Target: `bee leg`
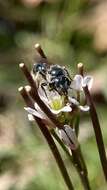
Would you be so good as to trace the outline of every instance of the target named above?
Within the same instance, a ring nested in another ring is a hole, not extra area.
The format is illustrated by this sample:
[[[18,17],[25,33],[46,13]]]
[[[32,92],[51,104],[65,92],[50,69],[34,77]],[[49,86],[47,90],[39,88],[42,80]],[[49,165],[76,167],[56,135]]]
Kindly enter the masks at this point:
[[[48,85],[47,83],[42,83],[41,86],[42,89],[45,94],[45,95],[47,98],[48,100],[48,97],[46,91],[44,87]]]
[[[54,90],[60,95],[62,95],[62,89],[60,88],[54,87]]]
[[[64,69],[66,72],[66,73],[71,81],[72,81],[72,79],[67,69],[64,67]]]
[[[56,90],[54,88],[54,84],[55,83],[51,82],[49,84],[49,91]]]

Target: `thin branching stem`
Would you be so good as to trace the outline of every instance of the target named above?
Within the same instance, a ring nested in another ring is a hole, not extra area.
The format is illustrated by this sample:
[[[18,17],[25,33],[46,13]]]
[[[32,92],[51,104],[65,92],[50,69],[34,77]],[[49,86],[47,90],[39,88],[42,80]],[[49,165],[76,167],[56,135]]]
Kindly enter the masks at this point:
[[[58,165],[62,175],[67,186],[69,190],[73,190],[74,189],[67,171],[63,161],[57,147],[52,137],[51,136],[51,135],[48,129],[42,124],[40,119],[36,119],[36,121],[38,124],[41,130],[45,137],[48,144],[50,148],[57,163],[57,165]]]
[[[84,161],[80,147],[80,145],[76,151],[72,151],[72,154],[70,154],[68,150],[61,140],[58,136],[54,130],[51,130],[52,135],[53,135],[56,140],[60,145],[70,160],[72,164],[73,164],[77,171],[78,175],[79,175],[84,188],[84,190],[90,190],[90,187],[88,179],[86,166]]]
[[[88,178],[88,174],[86,165],[81,151],[80,144],[76,150],[72,150],[72,155],[74,164],[81,179],[82,185],[83,183],[84,190],[91,190]]]
[[[85,95],[86,99],[87,102],[90,107],[90,110],[89,110],[92,122],[95,135],[98,149],[101,163],[103,170],[106,181],[107,181],[107,160],[106,153],[104,145],[102,133],[101,129],[100,124],[96,110],[96,108],[95,108],[93,100],[87,86],[83,88],[84,90]],[[83,77],[84,75],[84,71],[83,64],[78,64],[78,68],[79,72]]]
[[[48,129],[42,121],[42,120],[34,116],[34,118],[39,127],[47,142],[51,150],[54,157],[59,168],[65,182],[69,190],[74,190],[73,186],[67,171],[63,161],[56,145]],[[19,87],[19,91],[23,98],[26,104],[32,108],[35,109],[34,106],[32,99],[30,98],[25,89],[26,88],[21,87],[20,89]]]
[[[87,87],[85,87],[84,90],[86,97],[86,99],[90,107],[90,114],[93,126],[93,127],[95,134],[97,145],[99,153],[100,159],[104,174],[106,180],[107,182],[107,159],[104,145],[102,133],[99,121],[95,107],[91,96],[89,91]]]
[[[80,145],[79,145],[77,150],[73,151],[72,152],[72,153],[74,157],[74,162],[76,162],[76,165],[77,171],[81,179],[81,181],[84,187],[84,189],[90,189],[90,186],[88,178],[88,173],[84,158],[82,153]],[[77,137],[78,137],[79,132],[80,118],[80,114],[79,111],[76,115],[76,118],[74,126]],[[80,93],[81,92],[77,91],[77,99],[79,103],[80,101]],[[81,73],[83,74],[83,69],[81,69]],[[79,65],[81,66],[81,62]]]
[[[85,174],[88,175],[88,173],[85,161],[81,150],[81,146],[79,145],[78,149],[78,153],[81,164]]]
[[[88,179],[86,172],[85,173],[81,163],[79,159],[78,150],[75,152],[73,150],[72,154],[73,158],[73,161],[79,175],[84,188],[84,190],[91,190]]]
[[[79,132],[79,128],[80,116],[78,112],[76,115],[75,130],[76,135],[78,138]]]

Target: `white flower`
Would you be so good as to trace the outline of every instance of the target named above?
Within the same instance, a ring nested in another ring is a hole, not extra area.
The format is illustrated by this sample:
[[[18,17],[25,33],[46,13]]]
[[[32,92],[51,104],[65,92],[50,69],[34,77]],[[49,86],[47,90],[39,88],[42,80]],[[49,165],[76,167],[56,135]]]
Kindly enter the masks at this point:
[[[60,137],[66,145],[72,149],[73,150],[77,148],[78,146],[78,142],[75,132],[74,128],[73,130],[69,125],[64,125],[64,129],[62,129],[58,130]]]
[[[51,92],[50,91],[51,94],[48,99],[45,95],[46,94],[42,95],[40,90],[39,93],[40,97],[42,100],[47,106],[53,114],[57,115],[61,113],[62,112],[71,112],[72,110],[71,106],[69,105],[71,104],[68,104],[64,105],[64,101],[63,97],[61,97],[58,93],[57,95],[54,91],[53,93]],[[28,114],[28,118],[30,121],[34,120],[32,116],[30,115],[33,115],[41,119],[45,120],[49,120],[45,113],[41,110],[37,103],[35,103],[34,106],[35,109],[29,108],[31,107],[27,107],[23,108],[30,114]]]
[[[71,112],[72,111],[72,107],[71,109],[70,105],[67,105],[62,108],[58,110],[50,109],[51,110],[53,114],[58,114],[62,112]]]
[[[82,89],[87,86],[88,86],[89,91],[90,90],[92,86],[93,80],[94,79],[90,76],[86,76],[84,77],[80,75],[75,75],[75,76],[71,84],[71,88],[79,92],[84,90]],[[81,111],[85,111],[85,112],[90,110],[88,109],[90,109],[88,105],[83,105],[85,106],[80,105],[80,104],[76,99],[71,97],[70,95],[68,98],[68,99],[70,103],[76,105]]]
[[[41,119],[47,120],[47,116],[46,115],[39,107],[36,103],[34,104],[37,109],[33,109],[29,107],[24,107],[25,110],[30,114],[31,114],[31,115],[28,115],[28,118],[31,122],[33,120],[32,116],[30,116],[33,115]],[[72,110],[72,109],[68,104],[66,107],[65,105],[62,109],[56,110],[54,110],[50,108],[51,112],[56,115],[62,112],[71,112]]]
[[[89,111],[90,107],[87,105],[81,106],[83,105],[79,105],[79,109],[82,111],[86,112]]]
[[[83,105],[85,106],[80,105],[80,104],[76,99],[69,96],[68,99],[70,103],[75,105],[76,106],[82,111],[86,112],[89,111],[90,107],[87,105]]]
[[[28,114],[28,117],[30,119],[30,122],[33,119],[31,115],[35,116],[41,119],[43,119],[46,120],[47,119],[47,117],[44,112],[38,107],[38,109],[33,109],[29,107],[24,107],[24,108],[27,112],[30,113]],[[35,107],[37,107],[36,103],[34,104]],[[29,115],[29,114],[31,114]],[[36,106],[35,105],[36,105]]]
[[[71,84],[71,88],[78,91],[82,91],[84,89],[82,88],[88,86],[89,91],[90,90],[92,86],[93,82],[93,77],[91,76],[86,76],[84,77],[80,75],[75,75],[75,76]]]

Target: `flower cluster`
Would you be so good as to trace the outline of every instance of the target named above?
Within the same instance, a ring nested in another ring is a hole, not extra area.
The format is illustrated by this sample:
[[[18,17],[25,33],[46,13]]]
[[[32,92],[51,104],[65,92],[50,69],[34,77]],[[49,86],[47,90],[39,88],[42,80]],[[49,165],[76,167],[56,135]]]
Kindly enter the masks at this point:
[[[28,117],[30,121],[35,120],[38,126],[45,138],[53,154],[68,188],[73,190],[73,187],[66,169],[60,154],[54,141],[53,138],[54,137],[69,157],[81,177],[81,180],[85,189],[90,189],[87,173],[86,165],[82,154],[80,145],[78,141],[79,127],[80,116],[80,112],[87,112],[89,111],[92,122],[98,149],[101,162],[104,174],[107,180],[107,161],[106,154],[104,146],[103,139],[97,114],[91,95],[89,91],[92,87],[93,79],[91,76],[84,76],[83,64],[78,64],[78,73],[72,79],[66,68],[59,65],[50,65],[50,64],[40,45],[36,43],[36,49],[42,58],[40,62],[36,64],[34,64],[31,74],[25,64],[20,64],[20,67],[29,82],[30,86],[22,87],[19,88],[19,91],[23,98],[27,106],[24,108],[28,113]],[[89,106],[85,103],[88,102]]]
[[[53,89],[50,90],[48,86],[42,88],[41,81],[40,79],[40,83],[38,85],[38,93],[40,98],[46,105],[51,112],[58,118],[59,122],[60,122],[63,124],[64,130],[62,128],[61,130],[56,127],[58,134],[63,141],[69,148],[70,145],[71,149],[75,149],[78,145],[78,141],[75,133],[75,129],[73,126],[72,119],[71,118],[75,117],[75,114],[81,111],[85,112],[89,111],[89,106],[87,105],[81,105],[80,99],[77,99],[76,96],[74,98],[73,94],[80,94],[84,87],[86,86],[90,89],[92,85],[93,79],[91,76],[86,76],[84,77],[80,75],[75,75],[71,82],[71,83],[66,95],[64,94],[59,94],[57,90]],[[35,116],[41,119],[48,127],[51,126],[50,120],[49,119],[36,102],[34,104],[34,109],[30,107],[26,107],[24,108],[28,113],[28,117],[30,121],[33,121],[34,120],[33,116]],[[38,80],[40,73],[41,72],[37,72],[36,80]],[[35,81],[35,76],[33,73],[33,77]],[[71,140],[72,143],[70,143],[70,138]],[[59,65],[58,68],[60,67]],[[44,81],[44,76],[43,79]],[[37,77],[38,75],[38,79]]]
[[[72,110],[73,105],[74,105],[80,109],[82,111],[89,111],[89,106],[87,105],[81,105],[79,101],[75,98],[69,95],[67,98],[67,103],[65,103],[64,98],[65,98],[64,96],[60,96],[57,92],[53,91],[49,91],[47,88],[46,94],[47,92],[47,97],[43,90],[39,86],[38,92],[40,97],[45,103],[51,111],[54,114],[58,116],[60,114],[66,112],[72,112],[73,108]],[[83,87],[87,85],[90,90],[92,86],[92,84],[93,78],[91,76],[87,76],[83,78],[81,75],[75,75],[75,76],[71,84],[72,92],[73,90],[79,92],[83,91]],[[34,107],[35,105],[35,110],[28,107],[25,107],[25,110],[28,111],[29,115],[28,114],[29,120],[33,120],[32,114],[40,118],[41,119],[47,120],[47,116],[45,114],[39,107],[37,103],[35,101]]]

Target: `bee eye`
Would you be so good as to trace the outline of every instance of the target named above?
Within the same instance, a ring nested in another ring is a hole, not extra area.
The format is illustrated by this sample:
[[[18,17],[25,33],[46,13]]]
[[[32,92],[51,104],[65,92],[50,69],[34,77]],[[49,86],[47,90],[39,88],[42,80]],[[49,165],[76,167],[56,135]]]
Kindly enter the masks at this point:
[[[58,77],[64,75],[65,74],[64,69],[60,67],[57,65],[53,66],[52,66],[48,73],[54,77]]]
[[[42,75],[46,73],[46,64],[44,63],[36,63],[38,64],[34,64],[33,69],[33,73],[36,74],[38,72]]]

